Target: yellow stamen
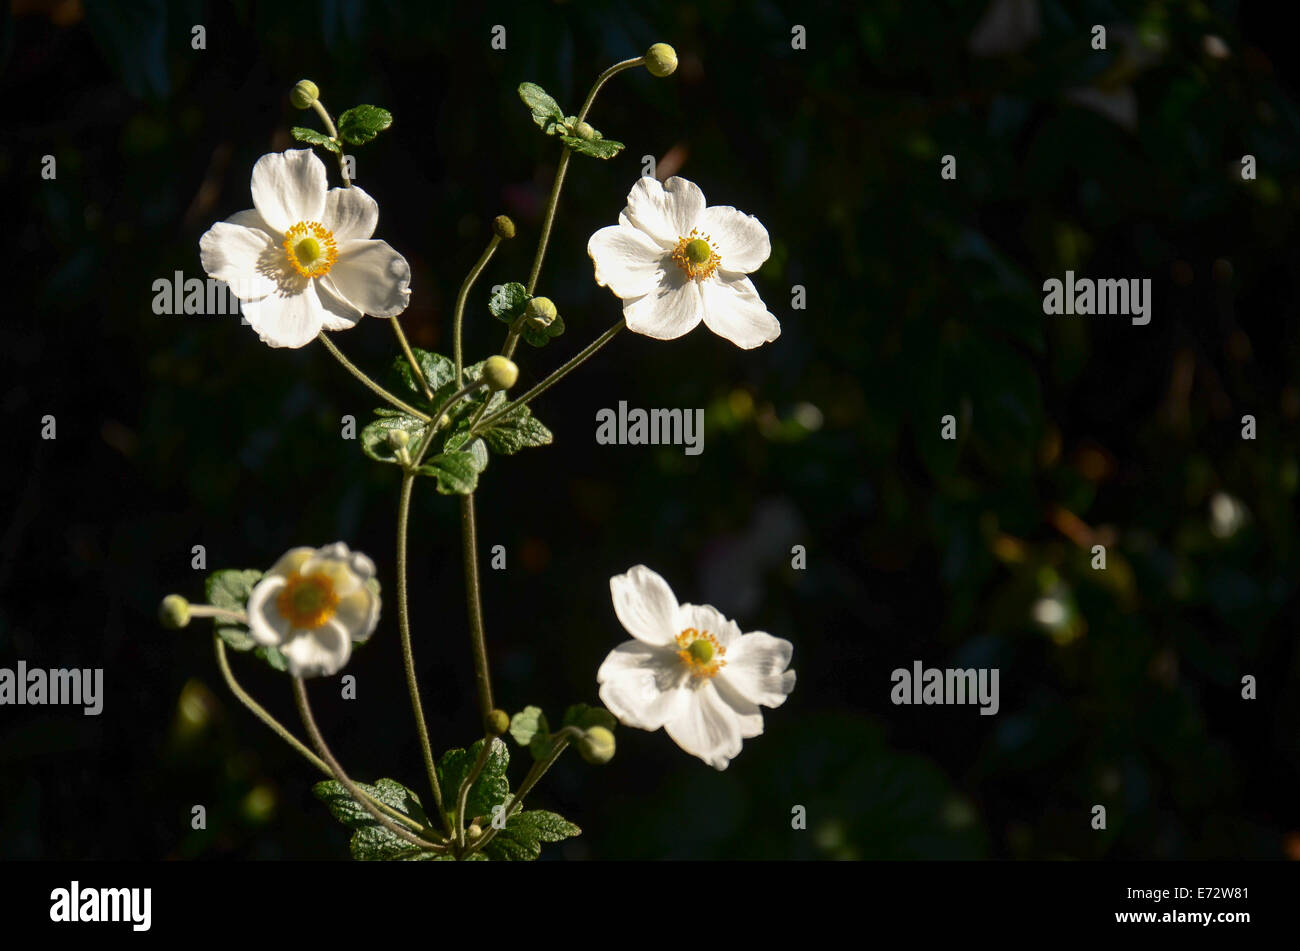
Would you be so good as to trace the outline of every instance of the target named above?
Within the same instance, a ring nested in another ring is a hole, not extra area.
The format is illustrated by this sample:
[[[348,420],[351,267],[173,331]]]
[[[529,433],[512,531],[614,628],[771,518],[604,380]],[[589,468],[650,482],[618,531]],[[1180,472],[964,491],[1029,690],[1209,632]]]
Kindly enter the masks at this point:
[[[721,258],[709,235],[701,235],[697,229],[692,229],[690,235],[681,236],[671,255],[672,259],[691,280],[703,280],[712,276],[720,264]]]
[[[332,232],[319,223],[302,221],[292,226],[284,237],[283,246],[290,264],[301,276],[310,278],[323,276],[329,272],[338,257],[337,243]]]
[[[332,579],[324,573],[305,575],[296,573],[288,577],[285,587],[278,594],[276,604],[280,614],[287,619],[295,629],[317,629],[333,617],[339,601]]]
[[[700,632],[693,628],[687,628],[680,633],[676,639],[679,647],[678,655],[689,669],[693,678],[712,678],[726,663],[725,658],[726,650],[709,631]]]

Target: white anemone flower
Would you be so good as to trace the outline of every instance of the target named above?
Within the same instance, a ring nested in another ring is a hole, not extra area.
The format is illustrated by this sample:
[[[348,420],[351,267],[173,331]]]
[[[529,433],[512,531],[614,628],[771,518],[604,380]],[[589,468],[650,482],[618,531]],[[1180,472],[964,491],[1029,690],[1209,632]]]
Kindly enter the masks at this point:
[[[709,605],[679,604],[664,578],[640,564],[610,580],[615,615],[634,638],[610,652],[598,671],[599,697],[606,706],[625,725],[651,731],[661,728],[684,750],[721,771],[741,750],[743,740],[763,733],[761,706],[778,707],[795,686],[796,671],[786,669],[794,652],[792,643],[760,631],[742,634],[737,624]]]
[[[381,599],[368,583],[375,576],[375,565],[365,554],[350,551],[347,545],[340,542],[317,549],[304,546],[287,551],[252,589],[247,606],[250,633],[259,645],[278,648],[287,660],[289,672],[296,677],[331,676],[347,664],[353,642],[366,642],[377,626]]]
[[[410,268],[405,258],[383,241],[370,239],[379,220],[377,202],[359,187],[327,189],[326,166],[308,149],[263,155],[254,166],[250,183],[254,207],[213,225],[200,239],[201,263],[210,277],[226,282],[240,300],[244,318],[271,347],[303,347],[321,331],[350,329],[366,314],[390,318],[403,312],[409,301]]]
[[[698,185],[679,177],[669,178],[662,186],[655,178],[643,177],[632,187],[618,224],[597,230],[588,241],[588,252],[594,263],[595,281],[623,299],[624,321],[633,332],[664,340],[681,337],[703,321],[710,330],[746,350],[777,339],[781,324],[767,309],[747,274],[757,270],[771,254],[769,235],[758,219],[729,206],[706,207],[704,195]]]

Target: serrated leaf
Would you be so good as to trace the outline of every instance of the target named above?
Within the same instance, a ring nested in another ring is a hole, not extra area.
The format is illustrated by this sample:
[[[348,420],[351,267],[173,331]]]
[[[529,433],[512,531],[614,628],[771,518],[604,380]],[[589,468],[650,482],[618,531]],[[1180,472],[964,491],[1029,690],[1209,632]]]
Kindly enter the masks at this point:
[[[481,437],[476,437],[469,443],[468,429],[460,429],[447,436],[444,443],[444,450],[449,452],[456,451],[467,452],[471,455],[476,472],[480,473],[487,467],[490,457],[487,446]]]
[[[525,405],[515,410],[482,433],[482,437],[492,451],[504,454],[512,454],[524,448],[551,444],[554,436],[549,429],[532,415],[529,407]]]
[[[623,143],[614,140],[601,138],[586,139],[571,135],[561,135],[561,141],[572,150],[595,158],[607,160],[618,154],[624,147]]]
[[[230,611],[244,612],[252,589],[263,576],[263,572],[256,570],[223,569],[211,573],[205,581],[205,600],[213,606]],[[242,652],[252,650],[256,645],[245,624],[217,618],[214,623],[215,631],[230,648]]]
[[[540,707],[529,705],[512,717],[509,729],[511,735],[520,746],[529,746],[537,735],[549,736],[549,729],[547,725],[546,718]]]
[[[489,300],[488,307],[493,316],[508,324],[512,323],[522,315],[529,301],[529,296],[524,286],[517,282],[511,282],[496,287]]]
[[[613,731],[619,722],[610,711],[600,707],[594,707],[583,703],[579,703],[570,706],[565,713],[562,726],[572,726],[585,730],[595,726],[601,726]]]
[[[563,333],[565,328],[563,318],[557,314],[545,328],[533,327],[530,321],[525,321],[521,326],[521,336],[526,342],[535,347],[545,346],[551,339]]]
[[[377,461],[398,464],[395,451],[388,441],[388,433],[394,430],[404,430],[409,436],[408,446],[413,446],[423,438],[426,426],[423,421],[403,413],[396,415],[377,418],[364,427],[360,435],[361,448],[367,456]]]
[[[535,123],[547,134],[555,134],[555,130],[564,120],[564,114],[556,101],[539,86],[533,83],[525,82],[518,87],[518,93],[521,99],[530,110]]]
[[[351,144],[362,145],[372,140],[382,131],[390,127],[393,115],[387,110],[373,105],[359,105],[345,111],[338,117],[337,126],[340,137]]]
[[[470,788],[466,803],[466,816],[471,817],[491,815],[493,807],[502,804],[510,793],[506,770],[509,760],[508,746],[498,738],[493,738],[483,770]],[[444,754],[437,766],[440,785],[444,791],[445,803],[455,803],[462,782],[469,774],[485,741],[479,739],[468,749],[451,749]]]
[[[527,810],[515,814],[508,819],[505,828],[499,831],[482,851],[491,859],[501,861],[531,861],[539,858],[542,842],[555,842],[581,834],[581,829],[557,814],[544,810]]]
[[[328,135],[306,127],[293,127],[290,132],[296,140],[315,145],[322,146],[335,153],[339,153],[341,151],[338,143]]]
[[[427,406],[430,411],[442,403],[436,391],[452,382],[454,375],[454,364],[451,359],[438,353],[412,348],[412,354],[431,390],[436,392],[431,406],[415,376],[409,360],[403,355],[395,358],[388,374],[390,386],[398,395],[420,408]],[[460,387],[452,387],[448,395]]]
[[[354,799],[342,784],[332,779],[316,783],[312,789],[314,795],[326,804],[333,816],[344,825],[355,830],[350,843],[352,857],[359,860],[397,860],[423,859],[437,854],[423,851],[378,823],[367,809]],[[356,785],[378,800],[428,827],[429,821],[415,793],[393,779],[381,778],[373,786],[362,783]]]
[[[429,459],[415,471],[433,477],[437,480],[437,491],[442,494],[467,494],[473,492],[477,485],[478,474],[481,470],[472,452],[453,451],[440,453]]]

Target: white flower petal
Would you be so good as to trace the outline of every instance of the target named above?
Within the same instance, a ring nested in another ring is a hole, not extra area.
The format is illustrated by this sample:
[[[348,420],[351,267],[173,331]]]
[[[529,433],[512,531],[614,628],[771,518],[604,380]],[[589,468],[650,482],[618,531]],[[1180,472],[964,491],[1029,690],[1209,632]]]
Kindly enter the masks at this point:
[[[255,163],[251,180],[252,197],[256,209],[275,233],[282,234],[301,221],[322,221],[326,202],[327,179],[325,167],[309,148],[264,155]]]
[[[275,575],[286,577],[300,570],[303,564],[316,554],[316,549],[308,546],[294,548],[283,554],[265,575]]]
[[[595,279],[599,286],[608,286],[619,298],[636,298],[651,292],[664,278],[665,250],[643,232],[633,227],[616,225],[600,229],[591,236],[587,249],[594,263]]]
[[[716,247],[721,260],[719,266],[721,270],[737,273],[747,273],[757,270],[771,254],[770,238],[766,229],[756,217],[745,214],[730,206],[713,206],[704,210],[698,226],[701,232],[707,234]]]
[[[671,248],[681,236],[687,235],[696,226],[705,208],[705,199],[699,187],[684,178],[672,177],[662,184],[652,177],[642,177],[633,187],[628,196],[625,215],[638,229],[646,233],[663,247]]]
[[[367,314],[382,317],[393,317],[405,310],[409,302],[410,294],[409,283],[411,274],[409,265],[405,258],[385,242],[378,240],[357,240],[339,244],[339,257],[328,275],[334,286],[350,303]]]
[[[597,674],[600,701],[625,725],[651,731],[660,729],[668,720],[677,717],[690,692],[682,688],[690,673],[674,651],[661,647],[650,646],[638,641],[630,641],[622,644],[608,655]]]
[[[690,701],[680,706],[677,716],[665,723],[665,731],[683,750],[698,757],[719,771],[725,769],[730,759],[739,754],[742,747],[741,718],[721,697],[710,681],[689,692]]]
[[[761,708],[744,697],[735,687],[720,676],[715,676],[712,682],[720,698],[732,711],[736,717],[741,737],[745,740],[763,734],[764,726]]]
[[[339,244],[352,240],[362,240],[371,238],[377,226],[379,212],[376,200],[361,188],[354,185],[350,187],[335,187],[327,192],[322,224],[331,231]]]
[[[258,300],[242,302],[241,309],[247,321],[258,333],[261,340],[273,347],[301,347],[310,342],[320,331],[326,314],[315,289],[315,282],[304,278],[294,280],[284,279],[274,292]]]
[[[290,622],[279,613],[275,598],[286,585],[285,577],[278,575],[267,575],[254,586],[250,594],[246,609],[249,621],[249,631],[256,642],[263,646],[277,646],[290,636]]]
[[[335,618],[343,625],[352,641],[363,642],[369,638],[377,626],[380,610],[380,599],[364,586],[348,595],[341,597],[336,607]]]
[[[647,644],[659,646],[673,645],[680,630],[678,618],[678,603],[670,587],[662,577],[644,565],[636,565],[625,574],[613,576],[609,581],[615,614],[629,634]]]
[[[351,650],[351,640],[341,625],[333,620],[316,629],[300,631],[279,648],[288,662],[289,673],[296,677],[331,676],[343,667],[349,659]]]
[[[269,275],[279,270],[283,253],[272,237],[262,229],[235,222],[237,218],[250,222],[249,214],[260,217],[253,211],[240,213],[228,221],[215,223],[200,239],[200,259],[205,272],[214,279],[226,282],[241,301],[258,299],[272,293],[276,287],[276,281]]]
[[[787,696],[794,688],[796,680],[795,671],[786,669],[792,657],[793,645],[788,641],[763,632],[752,632],[745,634],[728,648],[726,664],[717,675],[748,701],[770,707],[777,707],[784,703]]]
[[[716,277],[701,283],[704,323],[709,329],[744,349],[752,349],[764,343],[776,340],[780,333],[780,323],[767,309],[749,278],[728,279]]]
[[[682,628],[692,628],[701,633],[707,631],[715,636],[721,646],[727,647],[742,636],[739,626],[711,605],[696,605],[684,603],[679,606],[678,621]]]
[[[365,314],[351,303],[334,285],[329,275],[316,280],[317,290],[320,302],[324,311],[323,328],[332,331],[351,329]]]
[[[327,549],[320,549],[313,557],[303,564],[300,570],[305,575],[323,574],[332,582],[334,592],[340,599],[362,589],[363,582],[352,569],[350,565],[350,559],[346,553],[341,557],[332,552],[327,554]]]
[[[629,330],[657,339],[668,340],[682,336],[696,327],[704,315],[700,282],[688,280],[679,268],[674,267],[664,272],[664,280],[650,292],[641,297],[624,301],[623,312]]]

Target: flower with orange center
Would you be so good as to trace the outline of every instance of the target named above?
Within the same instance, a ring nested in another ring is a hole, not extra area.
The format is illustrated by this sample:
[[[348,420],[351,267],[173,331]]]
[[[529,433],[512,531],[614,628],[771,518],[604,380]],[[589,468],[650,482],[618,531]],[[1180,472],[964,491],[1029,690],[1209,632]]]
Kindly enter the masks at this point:
[[[768,232],[758,220],[729,206],[706,207],[704,196],[695,184],[676,176],[661,184],[655,178],[640,178],[631,191],[617,224],[598,230],[588,242],[588,252],[593,261],[596,281],[623,299],[623,316],[630,330],[658,339],[675,339],[702,322],[714,332],[747,350],[779,337],[780,323],[767,309],[747,275],[761,266],[771,253]]]
[[[250,634],[260,645],[278,648],[287,660],[289,672],[295,677],[331,676],[345,665],[350,656],[352,644],[367,641],[377,624],[381,604],[372,560],[340,542],[317,549],[306,547],[292,549],[279,559],[251,591],[247,607]]]
[[[265,342],[274,347],[302,347],[323,330],[342,330],[352,327],[366,314],[390,318],[403,312],[409,301],[410,268],[404,257],[383,241],[371,239],[378,221],[378,203],[358,186],[328,189],[325,166],[311,151],[303,149],[265,155],[254,166],[251,184],[254,207],[213,225],[200,239],[201,263],[210,277],[227,282],[240,300],[243,316]]]
[[[606,707],[625,725],[647,730],[664,729],[681,748],[721,770],[741,751],[743,740],[763,733],[761,706],[778,707],[795,687],[795,671],[787,669],[794,649],[790,642],[762,632],[741,633],[738,626],[710,605],[679,604],[664,578],[640,564],[609,582],[616,616],[633,638],[610,652],[598,671],[599,695]]]

